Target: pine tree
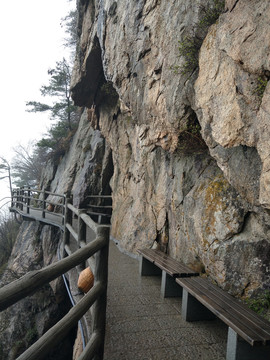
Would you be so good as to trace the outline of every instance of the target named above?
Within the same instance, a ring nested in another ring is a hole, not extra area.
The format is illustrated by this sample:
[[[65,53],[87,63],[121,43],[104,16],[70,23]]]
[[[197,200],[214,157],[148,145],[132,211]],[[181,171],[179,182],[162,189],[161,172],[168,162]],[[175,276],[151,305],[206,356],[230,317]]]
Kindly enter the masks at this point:
[[[31,106],[32,108],[26,111],[33,112],[44,112],[49,111],[51,114],[51,120],[57,120],[63,122],[67,122],[67,128],[72,131],[73,127],[73,124],[76,117],[76,107],[72,103],[70,91],[70,83],[71,79],[70,68],[65,58],[61,61],[56,63],[56,67],[53,69],[49,69],[48,73],[50,77],[49,81],[49,85],[43,85],[40,90],[42,96],[47,96],[57,98],[57,101],[51,105],[34,101],[30,101],[26,103],[27,106]]]
[[[29,112],[46,112],[50,113],[50,119],[55,121],[44,138],[37,142],[37,147],[43,149],[46,154],[61,156],[65,151],[68,146],[69,142],[77,127],[78,121],[78,108],[73,104],[70,91],[71,73],[71,68],[67,60],[63,57],[62,61],[57,62],[54,68],[48,70],[49,80],[47,85],[43,85],[40,89],[41,95],[47,98],[47,102],[30,101],[26,103]],[[71,10],[68,14],[62,21],[61,26],[65,27],[65,31],[68,36],[65,40],[64,46],[69,48],[71,54],[75,50],[77,39],[77,10]]]
[[[48,85],[43,85],[40,90],[42,96],[46,97],[56,98],[56,101],[51,105],[47,103],[43,103],[34,101],[30,101],[25,104],[30,107],[29,112],[50,112],[50,118],[57,121],[49,130],[46,138],[41,139],[37,144],[40,148],[41,147],[53,150],[58,150],[58,147],[63,145],[63,140],[67,138],[76,128],[78,120],[77,111],[77,107],[73,105],[72,98],[71,100],[70,85],[71,77],[70,68],[65,58],[63,60],[56,63],[56,68],[47,70],[50,77]]]

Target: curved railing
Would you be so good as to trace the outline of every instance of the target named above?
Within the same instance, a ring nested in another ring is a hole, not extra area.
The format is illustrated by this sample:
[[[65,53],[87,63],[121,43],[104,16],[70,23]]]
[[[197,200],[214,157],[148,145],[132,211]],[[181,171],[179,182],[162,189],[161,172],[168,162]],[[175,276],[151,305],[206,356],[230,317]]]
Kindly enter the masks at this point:
[[[94,270],[95,282],[91,290],[55,325],[49,330],[20,356],[17,360],[29,360],[44,359],[50,350],[62,340],[92,306],[91,336],[78,360],[99,359],[103,359],[106,313],[106,300],[108,269],[109,225],[98,224],[87,214],[87,210],[74,208],[67,196],[29,188],[14,189],[10,211],[19,213],[24,218],[29,218],[59,227],[64,233],[61,249],[63,255],[61,260],[42,269],[29,272],[25,275],[0,289],[0,312],[25,297],[33,293],[42,286],[75,267],[90,260],[95,255],[95,266]],[[79,249],[73,252],[74,244]]]
[[[28,187],[21,187],[12,191],[12,199],[11,204],[10,211],[14,211],[27,218],[27,217],[53,225],[57,226],[64,230],[65,226],[65,219],[67,196],[65,195],[58,194],[43,190],[42,191],[34,188]]]

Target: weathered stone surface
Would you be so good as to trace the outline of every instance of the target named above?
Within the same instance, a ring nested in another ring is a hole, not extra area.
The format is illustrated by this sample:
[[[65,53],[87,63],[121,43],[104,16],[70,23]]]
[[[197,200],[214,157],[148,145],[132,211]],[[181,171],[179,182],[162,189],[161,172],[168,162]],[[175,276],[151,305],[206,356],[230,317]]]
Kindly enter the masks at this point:
[[[80,9],[82,23],[79,55],[75,67],[72,86],[75,102],[89,107],[99,99],[96,110],[101,131],[112,150],[114,172],[111,182],[113,201],[112,234],[126,250],[135,253],[138,247],[150,247],[155,240],[159,241],[163,250],[182,260],[192,267],[204,271],[233,294],[243,295],[263,286],[267,286],[268,278],[266,267],[269,242],[269,212],[262,207],[268,207],[268,186],[269,118],[268,103],[269,85],[265,90],[261,99],[258,92],[259,76],[266,80],[269,75],[269,4],[265,1],[226,1],[226,12],[210,29],[200,51],[200,70],[191,74],[183,75],[174,73],[169,67],[182,64],[184,60],[178,57],[178,43],[187,35],[195,36],[197,22],[204,17],[204,10],[212,1],[187,2],[179,0],[172,3],[164,1],[112,2],[104,0],[91,4],[83,4]],[[98,96],[97,68],[101,63],[105,80],[111,82],[119,97],[118,103],[102,102]],[[200,122],[202,135],[208,147],[199,149],[197,136],[183,137],[181,132],[191,118],[196,125],[196,116]],[[261,255],[263,248],[266,252],[265,258]],[[244,267],[244,259],[249,259]]]
[[[70,306],[62,281],[61,277],[43,287],[32,295],[25,298],[8,308],[0,314],[0,355],[1,359],[13,360],[42,335],[52,326],[69,310]],[[47,265],[56,260],[57,256],[57,248],[60,235],[59,231],[55,231],[48,226],[43,226],[35,222],[23,222],[15,244],[6,270],[1,278],[0,285],[2,286],[20,277],[29,271],[41,268],[43,265]],[[68,338],[64,343],[60,344],[61,351],[56,349],[48,356],[54,359],[69,359],[68,354],[72,353],[72,338]]]
[[[72,359],[75,360],[79,359],[80,356],[83,351],[83,345],[82,340],[81,333],[78,329],[77,333],[76,342],[75,340],[73,351],[73,355]]]
[[[94,64],[102,63],[105,78],[112,82],[120,98],[122,105],[145,131],[149,144],[157,145],[167,150],[174,151],[177,146],[180,126],[190,114],[189,107],[189,102],[179,100],[185,96],[187,77],[175,76],[170,67],[177,64],[178,40],[182,39],[186,33],[192,32],[193,27],[198,20],[200,6],[206,5],[207,1],[200,0],[196,3],[183,1],[177,1],[169,6],[165,1],[140,1],[135,4],[118,1],[112,15],[108,15],[112,5],[111,1],[97,1],[95,11],[96,21],[92,24],[88,39],[87,46],[83,35],[81,39],[81,48],[74,69],[72,85],[73,97],[77,104],[89,106],[89,101],[94,103],[97,93],[97,88],[89,88],[90,84],[98,84],[95,80],[97,72]],[[99,42],[101,56],[96,54],[97,44],[97,37]],[[87,28],[82,25],[82,35],[88,32]],[[85,12],[94,5],[89,4]]]
[[[268,85],[262,95],[259,94],[260,79],[267,81],[269,74],[270,66],[269,57],[270,53],[269,32],[270,4],[264,1],[254,1],[246,2],[240,0],[230,7],[231,11],[221,16],[219,22],[212,26],[202,46],[200,53],[200,69],[198,78],[195,85],[195,94],[197,109],[204,139],[209,146],[211,155],[215,157],[218,164],[239,192],[247,191],[246,196],[249,202],[269,208],[270,204],[269,191],[269,125],[270,120],[268,108],[269,104],[269,87]],[[245,154],[238,151],[239,146],[257,149],[259,157],[253,156],[252,166],[247,166],[243,176],[249,175],[244,184],[236,179],[240,177],[239,170],[235,169],[226,158],[237,151],[238,163],[245,161]],[[230,148],[230,152],[226,151],[219,152],[220,147],[227,149]],[[257,165],[253,162],[256,158]]]
[[[226,10],[227,10],[231,11],[235,5],[236,5],[239,0],[226,0],[225,2],[225,6]]]
[[[102,189],[103,194],[110,193],[109,181],[113,172],[110,147],[105,142],[99,130],[94,130],[90,125],[90,119],[86,110],[82,115],[78,130],[73,139],[70,148],[61,161],[58,167],[53,179],[50,178],[50,164],[44,173],[42,187],[46,188],[49,183],[50,191],[59,194],[68,194],[73,196],[73,204],[78,207],[83,205],[86,196],[90,194],[99,194]],[[55,197],[53,200],[58,203],[59,198]]]

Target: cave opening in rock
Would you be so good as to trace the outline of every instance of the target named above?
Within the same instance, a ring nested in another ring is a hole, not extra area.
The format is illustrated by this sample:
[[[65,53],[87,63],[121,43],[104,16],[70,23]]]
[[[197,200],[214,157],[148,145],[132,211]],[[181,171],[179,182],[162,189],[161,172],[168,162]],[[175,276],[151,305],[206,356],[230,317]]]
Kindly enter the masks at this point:
[[[196,114],[193,109],[189,108],[187,112],[190,114],[188,116],[181,126],[178,145],[178,151],[182,153],[189,154],[193,154],[205,152],[208,148],[206,144],[201,135],[201,127]]]

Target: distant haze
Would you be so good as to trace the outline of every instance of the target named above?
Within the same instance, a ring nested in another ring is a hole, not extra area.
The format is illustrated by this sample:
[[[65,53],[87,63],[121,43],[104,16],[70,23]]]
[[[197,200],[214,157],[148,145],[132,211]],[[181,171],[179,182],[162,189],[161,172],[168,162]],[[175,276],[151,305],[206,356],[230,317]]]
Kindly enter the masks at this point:
[[[12,148],[19,144],[26,144],[31,140],[38,140],[45,133],[50,122],[47,114],[27,113],[25,103],[31,100],[45,101],[39,94],[40,87],[48,82],[47,70],[54,67],[56,62],[69,55],[63,44],[65,35],[64,30],[60,25],[61,21],[76,5],[76,1],[58,0],[37,1],[33,0],[22,1],[12,2],[2,1],[0,5],[0,25],[1,47],[2,51],[0,71],[1,81],[1,121],[0,144],[0,155],[11,161],[12,155]],[[6,181],[0,180],[0,199],[9,195]],[[4,203],[0,201],[0,206]]]

